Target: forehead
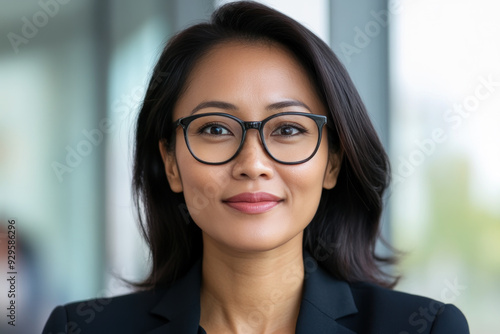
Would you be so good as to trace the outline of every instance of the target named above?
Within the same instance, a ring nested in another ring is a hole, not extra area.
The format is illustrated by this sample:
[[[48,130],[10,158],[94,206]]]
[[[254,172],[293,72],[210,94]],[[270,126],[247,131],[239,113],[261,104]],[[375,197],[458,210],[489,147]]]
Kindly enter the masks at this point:
[[[252,41],[230,40],[216,45],[209,49],[204,56],[203,55],[194,68],[193,72],[208,64],[217,62],[223,59],[227,65],[231,65],[237,62],[238,57],[234,57],[236,54],[240,57],[244,57],[245,60],[255,60],[262,64],[266,61],[267,63],[278,62],[285,66],[290,66],[305,72],[297,58],[287,48],[276,42],[261,40]]]
[[[243,108],[250,105],[257,107],[289,99],[299,100],[309,105],[320,113],[321,106],[312,82],[308,73],[292,53],[284,47],[276,43],[265,41],[230,41],[215,46],[198,61],[189,75],[183,95],[179,99],[175,112],[177,117],[186,117],[184,110],[203,102],[215,100],[227,102]]]
[[[188,84],[204,75],[216,76],[220,77],[242,75],[252,79],[255,74],[268,74],[269,77],[279,71],[286,72],[291,76],[293,75],[309,81],[309,76],[307,72],[293,54],[283,46],[275,42],[267,41],[227,41],[213,47],[197,62],[189,76]]]

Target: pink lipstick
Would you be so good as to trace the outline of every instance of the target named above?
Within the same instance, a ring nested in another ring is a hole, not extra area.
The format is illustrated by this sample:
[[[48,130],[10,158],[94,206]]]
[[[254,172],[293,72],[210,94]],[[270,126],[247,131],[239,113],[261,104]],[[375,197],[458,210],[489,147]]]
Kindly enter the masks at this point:
[[[282,199],[274,195],[268,193],[262,192],[256,193],[242,193],[231,197],[222,201],[232,208],[233,208],[241,212],[249,214],[257,214],[266,212],[278,205],[282,200]]]

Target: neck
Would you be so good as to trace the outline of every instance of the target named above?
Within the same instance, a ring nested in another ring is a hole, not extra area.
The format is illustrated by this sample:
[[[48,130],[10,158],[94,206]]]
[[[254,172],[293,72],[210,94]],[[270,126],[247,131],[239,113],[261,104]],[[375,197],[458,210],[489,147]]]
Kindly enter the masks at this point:
[[[294,333],[300,306],[304,276],[304,272],[302,248],[302,234],[288,244],[270,251],[249,253],[229,252],[216,246],[204,235],[204,249],[202,273],[201,304],[201,316],[200,323],[208,333],[271,333],[275,332],[284,333]]]

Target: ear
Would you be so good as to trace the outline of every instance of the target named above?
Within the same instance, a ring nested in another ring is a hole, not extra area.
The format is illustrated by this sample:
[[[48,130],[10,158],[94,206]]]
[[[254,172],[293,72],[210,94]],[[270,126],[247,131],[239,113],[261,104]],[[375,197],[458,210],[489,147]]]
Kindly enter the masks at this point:
[[[325,172],[323,183],[323,188],[330,189],[334,188],[337,182],[338,175],[340,171],[342,159],[342,154],[339,152],[335,153],[330,153],[328,163]]]
[[[181,179],[174,152],[168,151],[166,141],[160,139],[159,144],[159,149],[161,154],[165,169],[165,171],[170,187],[173,192],[178,193],[182,192],[183,190]]]

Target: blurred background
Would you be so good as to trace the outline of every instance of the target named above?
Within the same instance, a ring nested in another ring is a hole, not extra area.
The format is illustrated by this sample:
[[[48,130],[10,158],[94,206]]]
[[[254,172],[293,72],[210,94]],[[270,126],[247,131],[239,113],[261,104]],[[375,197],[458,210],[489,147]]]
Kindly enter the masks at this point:
[[[137,1],[100,0],[76,1],[64,0],[14,1],[0,0],[0,310],[7,308],[7,227],[15,222],[16,235],[17,309],[16,330],[20,333],[39,333],[52,308],[57,305],[81,299],[110,296],[131,291],[120,279],[138,280],[146,274],[148,255],[137,228],[130,192],[133,125],[153,67],[165,43],[176,31],[208,18],[215,7],[228,1],[201,0]],[[350,73],[391,156],[393,179],[383,223],[383,234],[397,248],[406,253],[395,272],[404,274],[397,289],[456,304],[467,316],[472,333],[498,333],[500,329],[500,80],[500,3],[495,0],[293,0],[263,1],[284,12],[309,27],[333,48]],[[0,333],[16,333],[1,313]]]

